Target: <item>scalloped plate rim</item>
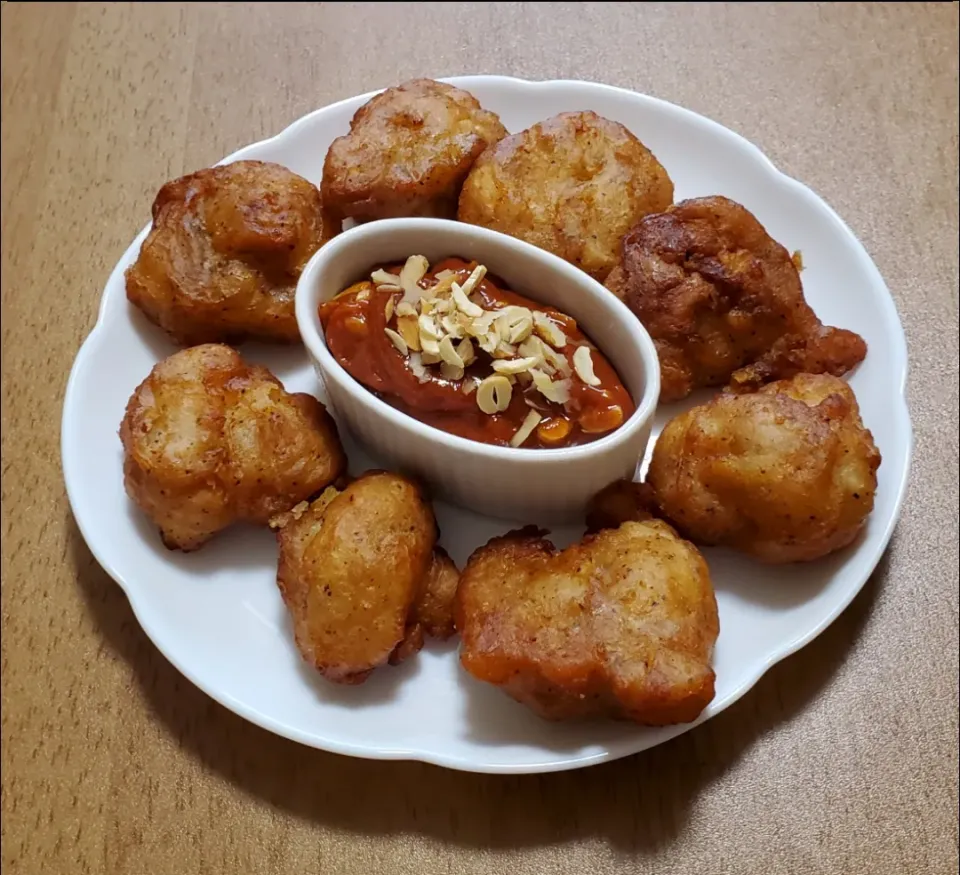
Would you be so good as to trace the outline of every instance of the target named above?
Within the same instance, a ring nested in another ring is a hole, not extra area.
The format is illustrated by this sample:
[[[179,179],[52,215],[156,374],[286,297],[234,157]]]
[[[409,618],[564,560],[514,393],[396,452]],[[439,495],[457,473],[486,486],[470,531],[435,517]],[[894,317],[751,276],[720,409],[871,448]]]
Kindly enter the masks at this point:
[[[856,251],[859,263],[886,292],[882,297],[886,320],[898,325],[893,339],[898,348],[892,351],[898,361],[897,412],[898,425],[904,429],[905,452],[892,512],[882,531],[875,557],[868,561],[870,569],[815,627],[809,627],[771,654],[722,699],[715,699],[696,722],[668,728],[654,745],[639,745],[633,750],[549,758],[519,766],[512,763],[482,762],[414,747],[371,747],[309,736],[206,684],[193,667],[182,660],[151,627],[150,618],[135,594],[135,586],[129,583],[97,546],[87,523],[74,513],[76,524],[98,563],[123,590],[142,629],[168,661],[193,684],[223,706],[264,729],[307,746],[354,757],[384,760],[412,760],[464,771],[500,774],[541,773],[579,768],[610,761],[647,750],[694,728],[739,700],[774,666],[816,638],[843,612],[862,589],[885,553],[901,512],[910,473],[914,440],[906,393],[908,365],[906,339],[895,303],[878,269],[861,242],[831,206],[805,184],[784,173],[758,147],[738,133],[701,114],[665,100],[617,86],[581,80],[532,80],[496,75],[473,75],[438,78],[469,89],[477,83],[497,83],[519,88],[593,88],[630,101],[648,103],[670,113],[683,115],[750,154],[771,178],[812,203]],[[69,419],[77,413],[71,405],[80,379],[104,329],[111,288],[122,275],[128,257],[137,250],[149,229],[149,223],[135,236],[110,273],[102,293],[95,324],[79,348],[65,389],[61,430],[61,459],[68,498],[73,510],[77,504],[71,488],[71,461],[68,449]],[[322,106],[294,120],[278,134],[241,147],[217,163],[222,164],[243,158],[249,152],[286,141],[320,115],[338,107],[369,99],[382,88]]]

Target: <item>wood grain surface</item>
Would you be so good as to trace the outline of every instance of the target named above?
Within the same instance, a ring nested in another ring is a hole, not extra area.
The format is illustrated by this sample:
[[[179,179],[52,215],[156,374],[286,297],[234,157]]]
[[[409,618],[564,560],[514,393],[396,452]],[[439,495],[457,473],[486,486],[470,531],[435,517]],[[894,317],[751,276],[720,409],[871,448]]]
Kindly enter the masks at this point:
[[[667,873],[949,873],[958,871],[958,4],[267,4],[10,4],[2,4],[2,863],[9,875],[245,873]],[[63,391],[73,356],[95,320],[100,291],[114,262],[146,220],[152,196],[163,181],[271,134],[314,107],[412,76],[470,72],[598,80],[654,94],[708,115],[756,142],[784,171],[808,183],[839,211],[870,251],[896,298],[911,348],[910,401],[917,436],[911,488],[892,546],[865,591],[821,638],[773,670],[735,707],[673,742],[633,758],[580,772],[536,777],[470,776],[417,764],[365,762],[327,755],[272,736],[213,704],[166,663],[139,628],[123,595],[91,558],[73,522],[62,484],[57,440]]]

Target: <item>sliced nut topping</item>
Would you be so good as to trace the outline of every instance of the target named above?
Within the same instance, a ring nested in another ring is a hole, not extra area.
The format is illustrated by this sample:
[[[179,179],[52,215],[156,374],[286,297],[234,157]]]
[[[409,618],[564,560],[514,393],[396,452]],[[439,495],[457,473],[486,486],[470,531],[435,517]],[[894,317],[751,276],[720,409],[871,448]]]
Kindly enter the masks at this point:
[[[531,335],[533,328],[532,313],[528,308],[517,306],[509,306],[497,311],[496,325],[502,336],[510,342],[515,344],[523,341]]]
[[[423,363],[419,352],[411,352],[408,358],[409,367],[414,375],[420,383],[425,383],[429,381],[430,377]]]
[[[462,289],[465,295],[469,296],[483,279],[487,272],[487,268],[483,265],[477,265],[463,284]]]
[[[565,405],[570,399],[570,384],[568,380],[552,381],[546,373],[538,369],[531,369],[530,372],[533,378],[534,384],[539,392],[548,400],[558,404]]]
[[[470,333],[476,337],[480,337],[492,330],[495,321],[499,315],[499,311],[494,310],[484,311],[481,317],[471,318],[470,327]]]
[[[540,311],[535,311],[532,315],[535,330],[537,334],[551,346],[557,349],[561,349],[566,345],[567,339],[562,330],[544,313]]]
[[[437,275],[437,282],[427,290],[426,294],[428,293],[431,298],[445,294],[451,290],[456,280],[457,274],[452,271],[445,271]]]
[[[518,374],[529,371],[531,368],[535,367],[538,361],[538,357],[529,357],[527,358],[519,358],[496,360],[492,362],[492,368],[496,373],[505,374]]]
[[[384,331],[393,344],[402,355],[407,356],[409,351],[407,344],[401,335],[392,329],[385,327]]]
[[[371,279],[376,286],[394,286],[397,290],[401,290],[401,281],[399,276],[388,272],[382,269],[377,269],[371,273]]]
[[[462,378],[463,369],[465,364],[462,358],[455,349],[450,336],[444,336],[439,343],[439,353],[444,363],[460,370],[460,376],[454,379]]]
[[[572,375],[572,370],[566,356],[558,352],[545,343],[542,346],[545,361],[553,371],[558,372],[566,379]]]
[[[531,317],[523,317],[512,324],[512,328],[509,340],[513,343],[519,343],[525,340],[531,336],[533,329],[533,321]]]
[[[477,404],[484,413],[491,415],[506,410],[512,397],[512,387],[508,379],[504,375],[495,374],[485,378],[479,385],[476,392]]]
[[[470,336],[474,335],[473,328],[473,319],[458,311],[451,318],[459,327],[463,336]]]
[[[493,352],[493,357],[497,359],[503,359],[515,357],[517,351],[515,346],[503,340],[502,339]]]
[[[453,365],[443,360],[440,365],[441,376],[448,380],[455,381],[461,380],[464,375],[464,369]]]
[[[443,315],[455,313],[456,309],[450,299],[446,297],[438,297],[433,301],[432,313],[435,315]]]
[[[429,267],[429,261],[422,255],[413,255],[408,258],[401,271],[399,281],[404,293],[404,300],[411,302],[418,300],[422,295],[423,290],[418,286],[419,282],[425,275]]]
[[[494,324],[499,334],[503,337],[509,340],[509,336],[511,332],[512,325],[511,320],[511,312],[498,311],[501,313],[495,320]]]
[[[418,319],[415,313],[411,315],[406,314],[397,316],[397,330],[406,343],[410,350],[419,352],[421,348],[419,336],[419,326]],[[400,306],[404,306],[402,301]]]
[[[454,282],[451,290],[454,303],[459,310],[469,316],[476,318],[484,315],[483,309],[478,305],[469,300],[467,292],[458,284]]]
[[[440,325],[447,336],[456,339],[460,339],[463,335],[463,328],[455,318],[454,316],[448,315],[443,315],[440,320]]]
[[[392,344],[409,359],[411,370],[422,383],[430,380],[429,366],[438,366],[443,379],[462,382],[461,389],[466,395],[476,392],[477,404],[487,414],[501,412],[509,406],[515,385],[532,412],[514,438],[518,447],[537,429],[544,443],[561,440],[571,428],[570,421],[551,413],[550,403],[563,406],[569,405],[574,376],[588,386],[602,385],[594,370],[591,344],[577,346],[570,359],[563,350],[571,342],[560,325],[545,312],[514,304],[487,309],[470,298],[488,272],[483,265],[477,265],[462,283],[457,280],[463,273],[448,269],[438,272],[426,288],[421,287],[430,265],[423,255],[409,256],[398,275],[381,269],[371,272],[371,280],[378,290],[400,293],[390,295],[383,308],[386,322],[397,327],[384,329]],[[475,364],[480,350],[487,354],[491,371],[486,378],[465,374],[465,370]],[[607,430],[608,422],[591,422],[583,430]],[[357,297],[369,298],[369,291],[362,288]]]
[[[495,328],[493,328],[482,336],[478,337],[478,341],[481,349],[491,355],[493,355],[501,341],[499,333]]]
[[[538,337],[532,336],[526,339],[519,345],[518,350],[519,355],[529,358],[531,357],[537,360],[532,367],[540,367],[544,360],[544,353],[543,344]]]
[[[512,331],[512,326],[507,317],[500,317],[495,321],[494,326],[502,341],[510,344],[510,340]]]
[[[466,367],[476,360],[476,354],[472,343],[469,338],[465,338],[457,345],[457,352]]]
[[[418,320],[419,328],[421,335],[434,340],[439,340],[442,336],[442,331],[432,316],[428,315],[421,315]]]
[[[594,372],[593,362],[590,348],[585,346],[578,347],[573,356],[574,369],[576,373],[585,384],[592,386],[598,386],[601,382],[596,376]]]
[[[530,410],[524,420],[517,432],[512,436],[509,443],[513,447],[519,447],[526,441],[537,427],[542,418],[540,414],[534,410]]]

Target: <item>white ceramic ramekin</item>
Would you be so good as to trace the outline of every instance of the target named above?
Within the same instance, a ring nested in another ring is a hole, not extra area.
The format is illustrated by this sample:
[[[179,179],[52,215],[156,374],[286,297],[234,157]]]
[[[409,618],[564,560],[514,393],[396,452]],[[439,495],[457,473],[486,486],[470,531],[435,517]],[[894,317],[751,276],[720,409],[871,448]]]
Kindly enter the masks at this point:
[[[376,221],[350,229],[323,246],[306,266],[296,290],[296,315],[303,342],[325,387],[339,423],[347,428],[387,467],[414,475],[428,486],[433,495],[486,515],[533,522],[554,523],[582,519],[585,504],[594,493],[615,479],[633,476],[648,442],[659,392],[659,368],[655,348],[645,329],[623,304],[591,277],[558,257],[510,237],[471,225],[439,219],[408,218]],[[479,261],[511,289],[572,316],[613,364],[637,406],[632,416],[614,432],[590,444],[562,449],[541,450],[493,446],[450,435],[394,409],[352,378],[328,351],[318,316],[318,305],[369,274],[373,265],[404,260],[412,254],[423,254],[432,264],[447,256]]]

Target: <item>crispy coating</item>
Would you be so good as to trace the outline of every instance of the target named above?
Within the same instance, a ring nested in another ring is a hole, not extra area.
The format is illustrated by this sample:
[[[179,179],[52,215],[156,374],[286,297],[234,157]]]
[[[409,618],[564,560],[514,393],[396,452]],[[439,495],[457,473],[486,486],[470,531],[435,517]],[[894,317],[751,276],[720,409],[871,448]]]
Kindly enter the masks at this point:
[[[666,171],[648,149],[626,127],[590,112],[569,112],[560,114],[504,139],[480,156],[467,178],[460,196],[458,218],[462,221],[491,228],[526,241],[562,257],[602,281],[616,264],[621,237],[645,215],[664,210],[673,202],[673,185]]]
[[[428,636],[444,640],[452,636],[455,632],[453,613],[453,602],[459,584],[460,574],[456,566],[444,549],[437,547],[434,551],[431,563],[424,577],[414,606],[413,617],[416,624],[420,625]]]
[[[685,397],[695,388],[720,386],[731,382],[744,390],[801,372],[842,375],[866,357],[866,343],[852,331],[824,326],[805,301],[799,273],[787,250],[770,237],[754,216],[738,203],[719,196],[684,201],[659,214],[647,216],[623,237],[620,262],[607,279],[607,286],[639,317],[656,344],[661,366],[661,401],[670,401]]]
[[[266,368],[248,365],[233,348],[213,343],[179,351],[156,365],[130,398],[119,431],[124,450],[124,472],[126,492],[159,528],[162,540],[169,549],[196,550],[219,531],[239,519],[266,525],[270,517],[319,492],[339,475],[347,463],[333,421],[319,401],[307,394],[289,394]]]
[[[587,531],[592,533],[605,529],[614,529],[629,521],[643,522],[657,516],[656,507],[649,484],[622,480],[613,482],[596,494],[587,505],[586,522]]]
[[[677,416],[666,425],[655,447],[647,478],[661,513],[687,537],[698,543],[731,546],[771,564],[814,560],[850,544],[856,537],[873,507],[881,457],[868,430],[862,426],[856,398],[845,382],[831,375],[801,375],[765,386],[755,394],[726,394]]]
[[[423,645],[424,633],[446,638],[452,597],[458,583],[458,571],[446,554],[436,548],[437,528],[432,508],[415,484],[399,475],[372,471],[352,482],[341,493],[331,487],[316,501],[275,519],[280,551],[277,582],[294,624],[295,639],[302,657],[330,681],[346,684],[363,683],[374,669],[387,663],[396,664],[417,652]]]
[[[508,133],[494,113],[484,110],[470,92],[429,79],[415,79],[385,90],[363,105],[352,118],[349,133],[334,140],[325,157],[322,185],[324,204],[341,218],[350,217],[360,221],[399,216],[422,216],[455,217],[460,188],[477,156]]]
[[[693,721],[713,698],[715,677],[710,663],[719,630],[717,606],[706,564],[697,550],[663,521],[631,522],[589,537],[559,553],[536,529],[527,529],[494,539],[474,552],[464,569],[455,603],[455,618],[462,638],[461,663],[473,677],[492,683],[548,720],[607,715],[651,726]]]
[[[136,261],[126,272],[127,298],[182,346],[212,342],[239,342],[248,339],[290,343],[299,339],[294,312],[294,294],[297,281],[306,262],[331,235],[322,215],[320,196],[315,186],[278,164],[255,161],[241,161],[206,169],[164,184],[153,203],[153,224]]]

